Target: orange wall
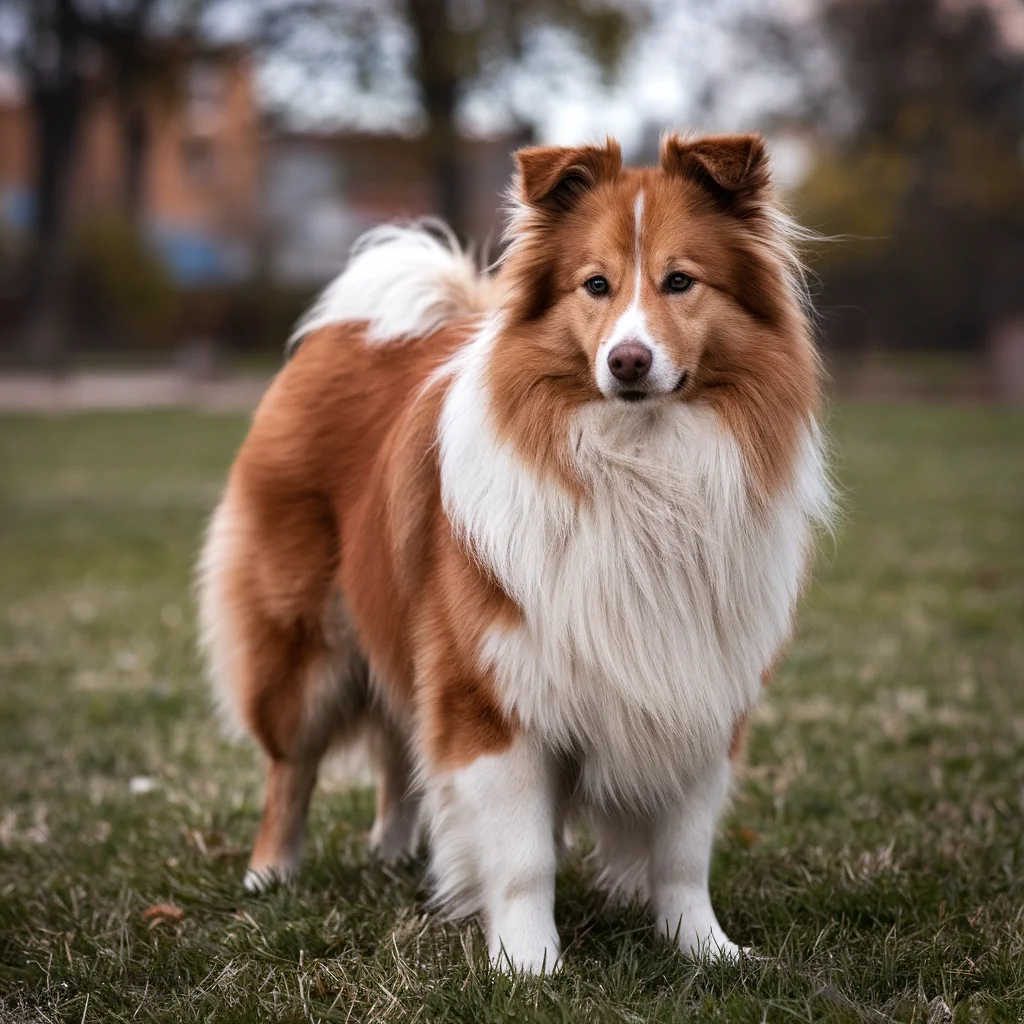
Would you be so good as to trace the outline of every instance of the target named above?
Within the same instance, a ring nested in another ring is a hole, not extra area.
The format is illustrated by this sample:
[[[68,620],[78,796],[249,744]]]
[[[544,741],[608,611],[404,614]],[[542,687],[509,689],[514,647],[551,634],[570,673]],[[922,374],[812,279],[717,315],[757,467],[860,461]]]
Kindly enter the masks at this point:
[[[143,209],[147,220],[161,225],[239,237],[249,234],[255,218],[260,184],[260,140],[251,61],[246,54],[233,52],[211,60],[222,80],[218,109],[201,124],[189,114],[187,76],[169,94],[153,96],[147,103],[150,145],[143,178]],[[91,103],[82,126],[73,187],[75,209],[78,216],[119,208],[122,200],[122,163],[120,138],[111,100],[102,97]],[[31,188],[33,175],[29,110],[19,102],[0,104],[0,187]],[[206,146],[211,154],[209,174],[190,174],[187,152]]]
[[[145,183],[147,209],[151,218],[161,223],[242,234],[249,229],[255,216],[259,187],[259,125],[254,93],[251,60],[240,57],[218,68],[223,78],[223,101],[216,113],[201,123],[191,116],[186,103],[154,104],[151,152]],[[206,147],[210,155],[208,173],[197,174],[190,170],[187,151]]]

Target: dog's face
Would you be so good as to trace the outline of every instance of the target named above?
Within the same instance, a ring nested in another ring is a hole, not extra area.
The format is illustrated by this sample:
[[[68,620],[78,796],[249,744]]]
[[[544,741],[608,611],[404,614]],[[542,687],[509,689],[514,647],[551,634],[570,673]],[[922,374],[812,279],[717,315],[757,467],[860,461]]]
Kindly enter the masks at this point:
[[[519,301],[518,315],[528,323],[547,375],[561,377],[586,400],[644,403],[688,400],[749,368],[751,340],[763,335],[765,325],[793,313],[799,305],[771,243],[772,228],[766,153],[758,136],[742,135],[687,141],[670,135],[663,143],[658,168],[623,169],[618,146],[566,148],[538,147],[518,152],[517,215],[513,221],[509,267]]]

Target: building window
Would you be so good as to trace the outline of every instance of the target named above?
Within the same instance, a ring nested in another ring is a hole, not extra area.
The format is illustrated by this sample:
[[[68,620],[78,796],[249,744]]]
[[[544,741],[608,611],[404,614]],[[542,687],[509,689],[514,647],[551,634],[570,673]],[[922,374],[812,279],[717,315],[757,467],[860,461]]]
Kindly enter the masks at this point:
[[[222,68],[208,61],[195,61],[189,66],[185,79],[185,109],[188,126],[193,133],[202,134],[211,133],[217,130],[224,106],[226,88],[224,72]]]
[[[181,157],[184,177],[188,183],[198,187],[208,187],[213,184],[216,178],[216,151],[214,143],[210,138],[200,136],[187,138],[182,142]]]

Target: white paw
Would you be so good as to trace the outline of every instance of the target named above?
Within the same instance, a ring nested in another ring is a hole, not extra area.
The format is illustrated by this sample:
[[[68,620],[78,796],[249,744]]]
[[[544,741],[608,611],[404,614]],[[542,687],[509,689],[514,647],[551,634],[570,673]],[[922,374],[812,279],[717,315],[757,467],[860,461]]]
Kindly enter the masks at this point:
[[[249,868],[243,879],[243,886],[248,893],[255,895],[265,894],[290,879],[292,873],[268,866],[261,868]]]
[[[736,963],[742,958],[750,956],[750,950],[731,941],[722,933],[709,933],[705,939],[694,938],[689,941],[680,939],[680,947],[683,954],[694,961],[706,963]]]
[[[553,974],[562,967],[557,946],[545,944],[535,947],[510,951],[505,945],[500,946],[497,951],[492,950],[490,956],[492,968],[505,974],[523,973],[534,975]]]

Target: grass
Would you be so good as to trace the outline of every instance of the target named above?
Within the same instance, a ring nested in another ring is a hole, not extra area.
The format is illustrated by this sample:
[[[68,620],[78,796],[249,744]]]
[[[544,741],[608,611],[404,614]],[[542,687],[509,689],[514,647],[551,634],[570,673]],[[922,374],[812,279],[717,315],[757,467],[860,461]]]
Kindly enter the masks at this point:
[[[552,980],[507,979],[490,973],[477,930],[443,923],[425,911],[421,863],[393,872],[367,857],[363,835],[371,820],[371,795],[328,779],[315,796],[306,866],[298,884],[261,899],[244,896],[239,884],[260,808],[260,767],[254,751],[222,742],[213,723],[195,654],[189,575],[199,533],[245,425],[241,418],[165,413],[0,419],[0,1021],[460,1021],[1021,1021],[1024,1007],[1024,415],[984,408],[841,408],[832,417],[847,514],[805,600],[796,641],[754,724],[748,765],[716,851],[711,891],[729,935],[763,955],[737,966],[694,967],[651,936],[637,907],[606,914],[577,854],[559,876],[557,917],[568,952],[565,970]],[[180,921],[143,912],[165,902],[181,909]]]

